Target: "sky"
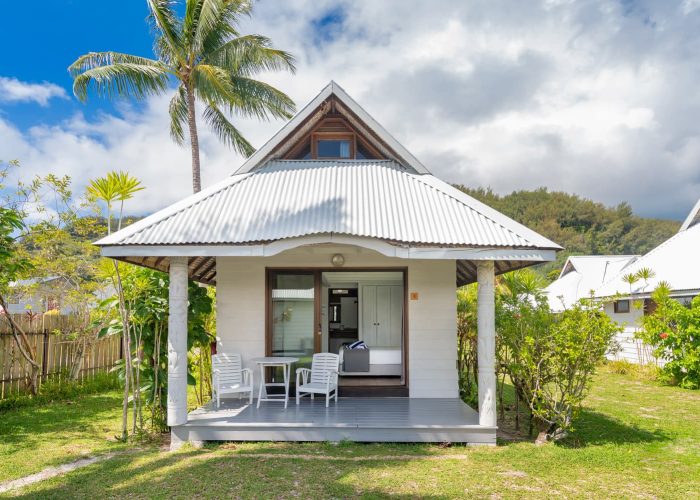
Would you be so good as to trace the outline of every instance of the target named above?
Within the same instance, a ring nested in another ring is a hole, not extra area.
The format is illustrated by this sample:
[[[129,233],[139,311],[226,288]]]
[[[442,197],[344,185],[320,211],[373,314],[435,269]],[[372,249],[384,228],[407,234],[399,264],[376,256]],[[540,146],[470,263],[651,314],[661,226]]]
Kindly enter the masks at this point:
[[[700,0],[635,1],[631,0],[454,1],[392,0],[258,0],[252,18],[242,23],[241,32],[268,35],[277,47],[293,52],[297,59],[297,73],[261,74],[261,78],[289,94],[300,109],[332,79],[336,81],[434,173],[447,181],[474,187],[489,187],[499,193],[542,187],[575,193],[612,206],[627,200],[636,214],[681,220],[700,195]],[[145,0],[48,0],[41,2],[12,2],[3,7],[3,42],[0,47],[0,160],[20,160],[23,178],[50,172],[71,175],[76,193],[81,191],[88,180],[112,170],[128,170],[147,186],[127,208],[130,213],[150,213],[191,193],[190,150],[176,146],[169,138],[167,109],[169,94],[138,102],[126,99],[110,102],[92,94],[84,104],[73,97],[67,66],[86,52],[110,50],[152,57],[152,39]],[[234,172],[243,160],[200,125],[203,185],[209,185]],[[261,145],[284,124],[279,121],[260,122],[233,117],[255,147]]]

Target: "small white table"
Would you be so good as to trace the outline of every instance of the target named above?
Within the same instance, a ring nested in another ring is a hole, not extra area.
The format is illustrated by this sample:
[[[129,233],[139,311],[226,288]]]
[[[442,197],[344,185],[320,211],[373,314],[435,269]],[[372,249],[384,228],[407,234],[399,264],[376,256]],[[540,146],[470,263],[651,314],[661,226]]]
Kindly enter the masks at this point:
[[[261,376],[257,406],[259,409],[261,401],[284,401],[285,408],[287,408],[289,397],[289,384],[291,368],[292,364],[299,361],[299,358],[291,357],[276,357],[265,357],[255,358],[251,360],[259,366]],[[265,367],[283,367],[284,382],[269,383],[265,382]],[[284,387],[284,394],[282,398],[280,395],[268,395],[267,391],[267,387]]]

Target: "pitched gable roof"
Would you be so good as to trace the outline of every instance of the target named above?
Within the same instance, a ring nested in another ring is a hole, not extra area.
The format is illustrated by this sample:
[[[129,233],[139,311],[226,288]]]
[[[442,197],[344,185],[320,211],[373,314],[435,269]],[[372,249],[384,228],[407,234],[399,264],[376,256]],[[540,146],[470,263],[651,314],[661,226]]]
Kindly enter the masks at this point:
[[[694,226],[700,222],[700,198],[694,206],[684,221],[679,230],[679,231],[683,231],[688,229]]]
[[[268,160],[281,158],[278,149],[286,140],[293,143],[294,136],[301,134],[315,122],[322,118],[326,111],[326,103],[332,98],[339,103],[338,110],[347,117],[353,125],[374,138],[378,147],[390,158],[420,174],[426,174],[430,173],[424,165],[403,146],[336,83],[332,80],[326,87],[249,158],[242,165],[235,173],[239,174],[248,173],[265,164]]]
[[[567,260],[558,279],[551,283],[545,290],[548,296],[549,303],[552,310],[559,311],[574,304],[579,300],[588,296],[594,290],[628,266],[637,259],[639,255],[599,255],[597,256],[570,256]]]
[[[626,267],[596,290],[596,296],[605,297],[621,294],[630,295],[630,285],[623,280],[623,275],[636,273],[643,268],[648,268],[654,272],[654,276],[646,282],[641,279],[632,285],[631,292],[635,295],[649,295],[662,280],[670,285],[672,291],[678,293],[695,293],[700,290],[700,267],[697,263],[698,249],[700,249],[700,199],[690,212],[677,233]]]
[[[233,175],[97,242],[104,254],[149,267],[165,270],[171,255],[192,255],[190,265],[192,278],[213,284],[216,273],[215,255],[270,255],[296,245],[333,242],[365,246],[394,257],[448,259],[457,260],[457,283],[462,284],[475,280],[476,268],[472,260],[493,259],[499,273],[554,259],[554,253],[560,246],[435,177],[338,86],[332,82],[320,94],[256,153]],[[383,160],[297,160],[281,159],[326,111],[324,103],[339,111],[355,129],[374,141],[371,145],[388,158]]]

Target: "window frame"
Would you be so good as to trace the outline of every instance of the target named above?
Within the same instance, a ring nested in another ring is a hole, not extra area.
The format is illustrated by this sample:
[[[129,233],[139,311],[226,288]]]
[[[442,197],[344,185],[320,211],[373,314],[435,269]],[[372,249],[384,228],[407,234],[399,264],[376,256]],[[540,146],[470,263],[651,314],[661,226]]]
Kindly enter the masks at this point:
[[[348,160],[355,159],[356,153],[356,135],[353,133],[313,133],[311,137],[311,159],[334,160],[334,159],[341,160]],[[318,157],[318,142],[322,140],[337,141],[349,141],[350,145],[350,155],[347,157]]]
[[[618,300],[614,301],[614,312],[618,314],[625,314],[631,312],[631,301],[628,299],[620,299],[622,300]],[[624,302],[624,303],[628,304],[626,306],[626,310],[621,310],[620,308],[620,304]]]

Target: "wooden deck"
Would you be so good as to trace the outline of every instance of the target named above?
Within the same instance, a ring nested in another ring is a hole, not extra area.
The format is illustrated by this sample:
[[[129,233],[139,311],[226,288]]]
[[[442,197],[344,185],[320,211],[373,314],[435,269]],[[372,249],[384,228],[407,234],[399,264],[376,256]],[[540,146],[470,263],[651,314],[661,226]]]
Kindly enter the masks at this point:
[[[313,401],[305,397],[298,407],[292,398],[287,409],[280,403],[272,402],[262,403],[260,408],[247,404],[247,400],[230,399],[223,401],[219,411],[213,402],[190,413],[187,424],[171,428],[174,438],[184,441],[335,441],[348,440],[362,442],[446,442],[493,445],[496,441],[496,428],[478,426],[478,413],[458,399],[362,398],[341,398],[326,409],[324,397],[318,397]]]

